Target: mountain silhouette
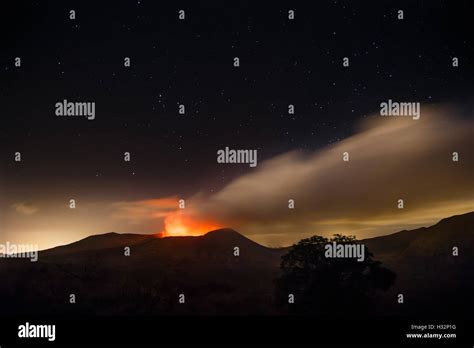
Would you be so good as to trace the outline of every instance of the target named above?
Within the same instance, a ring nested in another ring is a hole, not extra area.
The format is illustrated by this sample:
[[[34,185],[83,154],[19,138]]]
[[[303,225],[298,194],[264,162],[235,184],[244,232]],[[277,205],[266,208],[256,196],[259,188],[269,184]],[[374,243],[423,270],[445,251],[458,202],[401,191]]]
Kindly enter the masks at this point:
[[[123,234],[111,233],[91,236],[71,244],[41,251],[38,262],[32,263],[26,260],[8,259],[0,273],[8,274],[10,284],[0,291],[0,303],[4,301],[5,308],[17,313],[43,313],[118,314],[238,314],[263,314],[272,312],[273,281],[278,272],[280,260],[286,249],[270,249],[256,243],[231,229],[219,229],[197,237],[159,237],[152,235]],[[185,294],[186,306],[179,304],[178,299],[179,294]],[[69,303],[70,294],[74,294],[77,300],[74,305]],[[129,248],[129,256],[125,255],[125,248]]]
[[[274,304],[274,282],[279,273],[281,258],[289,248],[267,248],[230,229],[219,229],[197,237],[159,237],[155,235],[109,233],[91,236],[74,243],[41,251],[37,262],[21,259],[1,259],[0,278],[8,279],[0,289],[0,307],[4,314],[117,315],[193,314],[216,315],[280,314]],[[397,274],[396,284],[378,299],[379,314],[390,316],[422,313],[471,315],[474,303],[471,295],[474,289],[474,212],[444,219],[432,226],[369,239],[362,241],[380,262]],[[403,294],[405,302],[401,305],[397,301],[398,294]],[[178,299],[181,294],[185,295],[185,304],[179,303]],[[454,246],[458,248],[458,256],[453,255]],[[72,293],[75,297],[75,304],[70,303]]]
[[[447,246],[452,245],[457,245],[471,248],[474,241],[474,211],[463,215],[458,215],[443,219],[436,224],[427,228],[424,227],[413,230],[407,231],[406,230],[396,233],[364,240],[364,243],[379,256],[383,256],[387,258],[401,259],[405,258],[437,256],[440,255],[451,254],[451,250],[447,250]]]
[[[458,215],[443,219],[433,226],[420,228],[409,231],[403,231],[393,234],[364,240],[363,242],[375,256],[379,260],[397,274],[397,281],[394,287],[385,294],[384,311],[397,314],[416,313],[447,315],[461,314],[466,315],[474,309],[474,301],[471,295],[474,289],[474,211],[463,215]],[[398,294],[404,294],[405,305],[400,305],[395,300]],[[457,256],[455,251],[457,247]]]
[[[71,244],[41,251],[39,255],[40,259],[47,262],[55,262],[58,258],[72,262],[83,262],[88,259],[100,256],[101,263],[124,264],[130,264],[143,267],[184,264],[194,268],[198,266],[204,267],[216,265],[225,269],[237,264],[240,266],[245,265],[254,269],[272,267],[278,267],[280,257],[283,249],[271,249],[254,242],[232,229],[220,229],[209,232],[203,236],[159,237],[152,235],[126,234],[109,233],[91,236]],[[124,247],[130,247],[130,257],[124,257]],[[238,251],[238,256],[234,255]]]

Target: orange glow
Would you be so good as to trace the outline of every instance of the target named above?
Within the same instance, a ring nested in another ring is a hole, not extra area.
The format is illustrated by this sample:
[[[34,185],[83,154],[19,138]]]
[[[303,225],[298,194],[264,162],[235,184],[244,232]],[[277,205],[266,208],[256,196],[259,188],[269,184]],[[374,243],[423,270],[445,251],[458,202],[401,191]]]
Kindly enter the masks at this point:
[[[199,236],[205,234],[210,231],[223,227],[215,222],[194,219],[187,215],[182,211],[175,211],[167,216],[164,222],[165,226],[163,231],[160,233],[160,237],[181,236]]]

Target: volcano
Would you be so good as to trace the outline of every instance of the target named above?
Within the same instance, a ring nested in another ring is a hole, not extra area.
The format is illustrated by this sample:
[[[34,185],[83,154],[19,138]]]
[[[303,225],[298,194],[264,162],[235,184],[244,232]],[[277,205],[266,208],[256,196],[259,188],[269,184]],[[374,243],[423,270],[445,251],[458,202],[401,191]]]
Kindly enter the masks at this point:
[[[0,288],[0,304],[3,315],[39,314],[58,315],[165,315],[172,314],[217,315],[281,314],[274,306],[274,282],[279,273],[279,265],[288,248],[273,249],[260,245],[231,229],[219,229],[197,237],[159,237],[151,235],[109,233],[91,236],[77,242],[39,252],[38,262],[21,259],[1,259],[0,277],[5,280]],[[378,260],[397,274],[396,284],[379,299],[380,315],[393,316],[421,313],[470,315],[474,309],[474,301],[471,295],[474,289],[474,212],[445,219],[430,227],[396,233],[362,241]],[[407,302],[400,306],[395,299],[401,292]],[[178,303],[179,295],[185,295],[186,305]],[[69,303],[71,293],[75,295],[76,303]],[[454,246],[458,248],[458,256],[453,255]]]
[[[0,301],[8,299],[4,305],[14,313],[25,313],[54,314],[70,313],[115,315],[120,314],[154,314],[158,313],[207,314],[248,314],[249,308],[251,313],[258,314],[272,312],[273,281],[277,274],[281,257],[287,249],[271,249],[258,244],[231,229],[219,229],[197,237],[167,237],[161,238],[151,235],[109,233],[91,236],[77,242],[39,252],[39,262],[27,264],[24,259],[17,262],[6,262],[0,273],[8,276],[10,285],[3,289]],[[186,294],[186,306],[179,306],[177,299],[179,294]],[[68,301],[72,292],[77,300],[73,307]],[[129,256],[124,255],[127,247],[130,251]]]

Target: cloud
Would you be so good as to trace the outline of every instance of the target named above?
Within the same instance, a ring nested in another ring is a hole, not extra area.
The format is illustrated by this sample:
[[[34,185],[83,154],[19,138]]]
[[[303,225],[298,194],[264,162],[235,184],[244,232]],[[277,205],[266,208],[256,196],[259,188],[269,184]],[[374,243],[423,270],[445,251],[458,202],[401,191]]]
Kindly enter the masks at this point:
[[[421,119],[373,116],[363,121],[355,134],[337,143],[320,150],[311,152],[291,151],[262,162],[255,168],[237,178],[211,196],[200,193],[186,200],[186,209],[177,209],[179,198],[171,197],[130,202],[117,202],[112,204],[112,217],[157,232],[164,231],[164,235],[199,234],[218,227],[231,227],[263,244],[275,246],[289,245],[313,234],[328,235],[338,233],[355,235],[360,239],[431,224],[442,218],[474,210],[474,186],[472,182],[474,171],[474,143],[472,119],[459,117],[455,111],[446,107],[434,109],[422,107]],[[287,203],[290,199],[295,201],[295,209],[289,209]],[[459,162],[453,162],[452,157],[455,151],[459,154]],[[397,206],[399,198],[403,200],[404,208],[399,210]],[[346,151],[349,155],[349,161],[343,161],[343,155]]]
[[[22,214],[27,215],[31,215],[37,212],[39,209],[31,203],[27,202],[18,202],[20,203],[16,203],[12,204],[12,208],[14,208],[16,212]]]
[[[163,198],[135,201],[128,201],[116,202],[111,204],[112,214],[113,218],[126,220],[132,223],[142,224],[148,220],[154,220],[163,218],[170,214],[170,213],[178,208],[178,198],[174,197],[165,197]]]
[[[197,195],[187,202],[195,219],[214,219],[225,225],[233,227],[257,240],[271,244],[289,244],[309,235],[320,234],[347,233],[365,237],[394,232],[403,228],[428,224],[446,216],[474,210],[474,187],[472,183],[474,171],[473,151],[474,143],[472,119],[457,118],[454,111],[447,108],[429,109],[423,106],[421,119],[375,116],[362,123],[356,134],[322,150],[309,153],[295,151],[283,154],[260,164],[257,169],[236,179],[214,195],[209,196]],[[459,152],[459,162],[452,162],[452,152]],[[404,199],[404,209],[397,209],[397,199]],[[288,209],[288,199],[295,200],[295,209]],[[343,152],[349,152],[349,162],[343,162]]]

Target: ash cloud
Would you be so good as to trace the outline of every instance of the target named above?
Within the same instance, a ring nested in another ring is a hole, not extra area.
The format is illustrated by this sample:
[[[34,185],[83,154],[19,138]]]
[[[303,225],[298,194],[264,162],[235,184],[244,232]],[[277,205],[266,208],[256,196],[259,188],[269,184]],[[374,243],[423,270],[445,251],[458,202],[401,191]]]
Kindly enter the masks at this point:
[[[263,243],[277,245],[285,245],[314,234],[330,235],[334,233],[356,234],[360,238],[395,232],[406,227],[413,227],[432,223],[443,217],[474,210],[474,186],[472,182],[474,171],[473,155],[474,143],[472,119],[458,117],[456,110],[445,107],[436,110],[423,107],[421,119],[371,117],[363,123],[354,135],[322,150],[309,153],[295,151],[283,154],[259,164],[257,169],[236,179],[218,192],[210,196],[197,195],[190,200],[192,214],[197,218],[210,218],[219,220],[222,225],[231,226]],[[397,209],[397,199],[404,199],[405,209]],[[452,152],[459,152],[459,162],[452,162]],[[288,199],[295,200],[295,209],[288,209]],[[344,162],[342,158],[344,152],[349,152],[349,162]]]

